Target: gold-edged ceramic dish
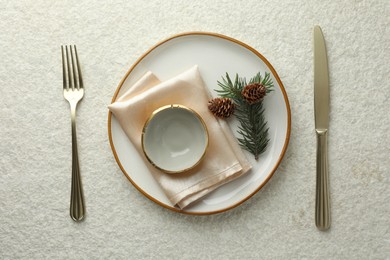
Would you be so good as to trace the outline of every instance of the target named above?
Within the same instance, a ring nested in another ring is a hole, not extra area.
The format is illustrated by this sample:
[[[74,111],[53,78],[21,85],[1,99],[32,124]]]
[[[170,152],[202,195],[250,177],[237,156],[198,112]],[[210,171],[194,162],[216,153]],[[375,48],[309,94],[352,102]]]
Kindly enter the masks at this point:
[[[130,144],[127,136],[111,112],[108,113],[108,135],[111,147],[115,160],[125,176],[140,193],[155,203],[172,211],[194,215],[206,215],[219,213],[227,211],[243,203],[259,191],[273,176],[285,155],[290,138],[291,126],[291,112],[287,94],[280,78],[270,62],[258,51],[244,43],[224,35],[207,32],[186,32],[168,38],[158,43],[145,52],[129,69],[118,86],[113,96],[113,103],[147,72],[151,71],[163,81],[168,80],[183,71],[195,65],[199,66],[205,84],[213,94],[216,84],[226,72],[232,75],[237,73],[244,77],[248,78],[259,72],[270,72],[274,83],[274,90],[264,102],[265,112],[265,117],[268,123],[270,139],[267,149],[256,162],[249,153],[248,157],[252,165],[252,170],[242,177],[220,187],[215,191],[202,198],[197,202],[181,210],[171,203],[139,156],[137,150]],[[237,125],[233,121],[228,122],[234,133],[238,130]]]
[[[201,162],[206,152],[208,145],[208,133],[207,128],[203,120],[198,113],[191,109],[182,105],[176,104],[171,104],[160,108],[153,112],[146,122],[144,126],[141,139],[143,152],[151,164],[157,168],[167,173],[172,174],[182,173],[193,168]]]

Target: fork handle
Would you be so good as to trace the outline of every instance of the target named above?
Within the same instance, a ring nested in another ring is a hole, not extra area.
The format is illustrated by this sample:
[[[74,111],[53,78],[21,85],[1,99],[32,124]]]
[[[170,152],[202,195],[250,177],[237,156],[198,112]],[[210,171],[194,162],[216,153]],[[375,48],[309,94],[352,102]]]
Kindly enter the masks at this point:
[[[70,213],[71,218],[76,222],[81,221],[84,217],[85,212],[84,199],[81,181],[78,154],[77,144],[76,127],[76,105],[71,105],[71,117],[72,139],[72,175],[71,190]]]
[[[330,204],[329,193],[328,170],[328,155],[327,134],[327,130],[316,130],[317,134],[317,163],[316,198],[316,206],[315,215],[316,225],[319,230],[325,230],[329,229],[330,225]]]

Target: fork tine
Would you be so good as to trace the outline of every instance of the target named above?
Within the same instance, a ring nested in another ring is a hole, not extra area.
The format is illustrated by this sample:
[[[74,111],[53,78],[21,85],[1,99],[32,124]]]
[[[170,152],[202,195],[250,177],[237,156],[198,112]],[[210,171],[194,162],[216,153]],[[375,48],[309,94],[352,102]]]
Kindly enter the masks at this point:
[[[83,84],[82,75],[80,67],[78,58],[76,45],[74,45],[74,49],[76,61],[77,67],[79,86],[81,88],[83,88]]]
[[[63,88],[64,90],[68,89],[67,78],[68,78],[67,71],[67,66],[65,62],[66,57],[65,56],[64,47],[65,46],[61,45],[62,60],[63,76]]]
[[[69,46],[65,46],[66,54],[67,67],[68,75],[68,79],[69,83],[68,87],[72,89],[73,91],[74,89],[74,78],[71,67],[70,60],[69,51],[70,51],[68,47]]]
[[[74,61],[73,52],[73,47],[74,46],[70,45],[70,52],[72,68],[73,80],[74,85],[74,89],[79,89],[78,74],[77,72],[76,74],[76,66]]]

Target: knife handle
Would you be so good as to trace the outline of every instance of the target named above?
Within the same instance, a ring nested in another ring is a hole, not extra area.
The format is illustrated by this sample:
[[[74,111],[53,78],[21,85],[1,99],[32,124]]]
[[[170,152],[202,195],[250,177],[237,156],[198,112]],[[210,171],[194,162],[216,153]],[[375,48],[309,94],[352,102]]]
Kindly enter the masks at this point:
[[[328,160],[327,129],[316,129],[317,137],[317,166],[316,189],[316,202],[315,219],[316,225],[319,230],[326,230],[330,228],[330,208],[328,178]]]

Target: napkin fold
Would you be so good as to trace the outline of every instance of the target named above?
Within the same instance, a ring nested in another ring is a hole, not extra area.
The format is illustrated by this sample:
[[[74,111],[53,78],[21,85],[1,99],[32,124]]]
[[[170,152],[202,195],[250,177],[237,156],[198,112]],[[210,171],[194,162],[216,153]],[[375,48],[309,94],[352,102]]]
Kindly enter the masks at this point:
[[[226,122],[215,117],[209,112],[207,104],[211,96],[202,79],[197,66],[196,66],[169,80],[161,82],[152,72],[148,72],[127,91],[108,107],[118,121],[124,131],[141,156],[148,168],[162,188],[173,205],[183,208],[224,184],[246,173],[251,167]],[[152,112],[162,106],[170,104],[180,104],[193,109],[203,118],[208,129],[209,139],[209,146],[203,159],[198,166],[184,173],[173,175],[162,172],[149,163],[142,150],[141,137],[143,126]]]

